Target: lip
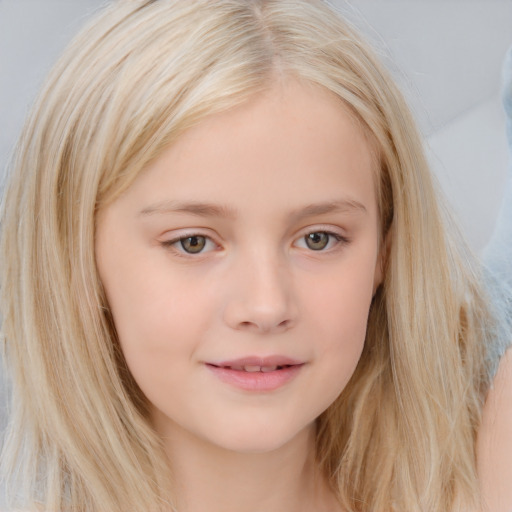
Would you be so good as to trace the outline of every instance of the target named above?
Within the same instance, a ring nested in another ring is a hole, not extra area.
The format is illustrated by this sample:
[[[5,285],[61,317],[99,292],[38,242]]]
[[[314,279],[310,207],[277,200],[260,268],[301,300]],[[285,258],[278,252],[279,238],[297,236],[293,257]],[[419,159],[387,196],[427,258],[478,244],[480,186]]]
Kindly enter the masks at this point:
[[[275,355],[264,357],[252,356],[230,360],[215,362],[209,362],[205,363],[207,368],[218,378],[222,381],[232,386],[246,391],[261,392],[270,392],[279,389],[296,377],[303,367],[305,362],[284,356]],[[249,367],[249,371],[245,371],[245,367]],[[256,367],[260,367],[259,371]]]

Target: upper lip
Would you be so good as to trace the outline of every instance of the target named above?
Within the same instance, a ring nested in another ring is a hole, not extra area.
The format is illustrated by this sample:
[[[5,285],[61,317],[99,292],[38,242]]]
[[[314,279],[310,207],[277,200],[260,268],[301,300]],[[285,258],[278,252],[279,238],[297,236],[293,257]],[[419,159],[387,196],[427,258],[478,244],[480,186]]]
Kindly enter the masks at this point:
[[[215,362],[207,362],[212,366],[228,368],[233,367],[258,366],[260,367],[289,366],[301,365],[304,362],[286,356],[278,355],[273,355],[271,356],[262,357],[256,356],[251,356],[234,359]]]

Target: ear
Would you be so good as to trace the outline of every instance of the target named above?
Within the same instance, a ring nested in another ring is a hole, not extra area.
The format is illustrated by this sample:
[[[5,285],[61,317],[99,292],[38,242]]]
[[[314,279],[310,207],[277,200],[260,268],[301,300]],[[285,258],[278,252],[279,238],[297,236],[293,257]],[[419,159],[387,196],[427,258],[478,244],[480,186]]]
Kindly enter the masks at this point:
[[[389,229],[384,238],[381,242],[379,252],[377,258],[374,276],[373,294],[374,296],[378,288],[382,282],[384,278],[385,270],[388,257],[391,246],[391,229]]]

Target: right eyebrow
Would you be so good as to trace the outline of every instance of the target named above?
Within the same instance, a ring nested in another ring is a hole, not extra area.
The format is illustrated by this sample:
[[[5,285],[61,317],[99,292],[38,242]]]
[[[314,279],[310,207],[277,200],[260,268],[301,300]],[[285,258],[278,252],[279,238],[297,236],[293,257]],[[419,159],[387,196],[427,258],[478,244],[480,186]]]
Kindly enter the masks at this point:
[[[223,205],[219,205],[203,202],[179,202],[170,200],[172,201],[161,201],[148,206],[141,210],[138,215],[142,216],[158,214],[179,213],[190,214],[201,217],[210,217],[233,218],[237,215],[233,209]]]

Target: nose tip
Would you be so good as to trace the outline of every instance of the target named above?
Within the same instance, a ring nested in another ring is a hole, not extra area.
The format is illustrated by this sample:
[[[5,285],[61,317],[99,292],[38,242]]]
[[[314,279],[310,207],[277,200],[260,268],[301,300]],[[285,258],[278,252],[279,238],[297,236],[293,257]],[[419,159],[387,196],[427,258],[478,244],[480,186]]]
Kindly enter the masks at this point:
[[[271,316],[278,316],[276,315],[269,315],[265,314],[263,315],[259,315],[259,318],[249,321],[245,320],[237,323],[235,321],[234,327],[240,330],[256,331],[261,333],[286,331],[290,328],[292,323],[290,319],[283,320],[279,322],[272,319]]]
[[[266,267],[254,272],[243,272],[236,280],[231,297],[226,306],[224,313],[226,323],[233,329],[262,333],[279,332],[287,331],[294,325],[297,315],[297,309],[291,284],[286,272],[278,269]]]

